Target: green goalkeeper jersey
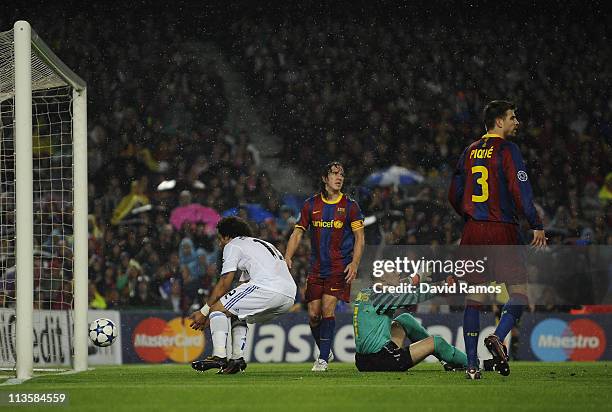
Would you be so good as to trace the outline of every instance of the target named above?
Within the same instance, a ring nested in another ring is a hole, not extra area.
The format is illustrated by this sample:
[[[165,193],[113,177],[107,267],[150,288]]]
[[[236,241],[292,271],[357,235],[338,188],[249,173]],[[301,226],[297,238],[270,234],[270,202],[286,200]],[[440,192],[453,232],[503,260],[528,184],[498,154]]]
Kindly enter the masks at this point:
[[[376,293],[370,288],[367,289],[362,289],[358,294],[353,303],[353,323],[356,346],[356,352],[363,354],[375,353],[381,350],[385,344],[391,340],[391,325],[394,313],[398,308],[405,308],[418,303],[430,299],[436,294],[426,293],[427,294],[415,293],[394,294],[388,293]]]

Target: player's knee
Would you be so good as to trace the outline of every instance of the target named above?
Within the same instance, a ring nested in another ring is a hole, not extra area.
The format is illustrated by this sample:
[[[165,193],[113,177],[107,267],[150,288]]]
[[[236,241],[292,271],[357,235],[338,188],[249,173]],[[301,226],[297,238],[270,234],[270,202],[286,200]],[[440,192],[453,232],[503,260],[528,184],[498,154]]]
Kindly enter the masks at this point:
[[[321,316],[317,315],[313,315],[308,317],[308,323],[310,323],[312,325],[318,325],[320,322],[321,324]]]
[[[314,326],[318,325],[321,321],[322,317],[321,314],[317,313],[310,313],[309,311],[309,321],[310,325]]]
[[[209,315],[209,319],[212,321],[214,319],[218,318],[222,318],[227,320],[227,317],[225,313],[221,311],[219,311],[212,309]]]
[[[322,317],[328,318],[330,317],[334,317],[335,315],[335,307],[330,307],[332,308],[323,308],[322,313]]]
[[[394,320],[391,324],[391,328],[392,334],[401,332],[405,332],[403,327],[398,321]]]
[[[425,342],[429,347],[429,348],[432,352],[435,351],[436,345],[439,340],[443,340],[444,339],[439,336],[435,335],[434,336],[430,336],[422,340],[422,342]]]
[[[222,301],[218,301],[210,307],[210,312],[217,311],[221,312],[225,314],[227,313],[227,311],[221,302]]]
[[[311,325],[316,325],[320,323],[322,317],[321,308],[320,306],[315,308],[309,307],[308,311],[309,321]]]
[[[404,324],[410,324],[413,320],[414,319],[411,315],[407,313],[403,313],[398,316],[393,321],[391,325],[396,324],[401,327],[403,323]]]
[[[337,300],[333,299],[335,300],[325,301],[323,303],[321,312],[323,317],[332,317],[335,315],[335,311],[337,303]]]
[[[406,337],[406,333],[402,325],[395,321],[393,321],[391,325],[391,339],[398,347],[402,347],[404,343],[404,341]]]

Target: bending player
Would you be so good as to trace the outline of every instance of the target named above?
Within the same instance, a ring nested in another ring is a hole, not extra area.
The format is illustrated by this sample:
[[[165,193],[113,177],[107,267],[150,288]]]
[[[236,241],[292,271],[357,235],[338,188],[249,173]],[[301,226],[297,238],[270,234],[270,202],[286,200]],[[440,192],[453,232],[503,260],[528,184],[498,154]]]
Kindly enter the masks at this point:
[[[232,341],[240,347],[232,354],[232,358],[228,363],[226,349],[229,326],[228,317],[234,316],[247,323],[264,323],[283,313],[288,312],[294,303],[297,287],[280,252],[271,244],[263,240],[251,237],[250,228],[244,220],[236,217],[228,217],[221,220],[217,226],[219,246],[223,251],[223,263],[220,278],[203,308],[190,315],[192,329],[203,330],[209,321],[213,345],[213,354],[202,360],[192,362],[192,367],[199,371],[217,369],[226,374],[236,373],[247,367],[241,355],[246,340],[247,326],[234,323],[232,330]],[[242,270],[244,283],[229,292],[235,273]]]
[[[403,294],[375,293],[371,287],[360,291],[353,304],[353,323],[356,346],[355,360],[357,369],[362,372],[377,371],[406,371],[430,355],[437,357],[443,364],[446,370],[466,369],[467,363],[467,357],[463,352],[448,343],[439,336],[431,336],[423,326],[410,314],[405,313],[393,318],[394,313],[398,309],[408,307],[433,297],[434,294],[409,293]],[[386,273],[381,280],[388,285],[396,285],[400,283],[399,275],[392,273]],[[406,337],[413,343],[409,346],[404,348],[404,341]],[[413,284],[417,285],[419,274],[413,278]]]
[[[449,190],[449,200],[454,208],[465,220],[461,241],[461,245],[523,245],[518,225],[518,212],[525,216],[533,232],[532,247],[546,247],[546,239],[542,223],[533,203],[533,195],[523,159],[517,145],[505,139],[517,135],[519,123],[515,113],[516,107],[510,102],[498,100],[488,103],[484,111],[484,119],[487,133],[466,148],[457,164]],[[470,283],[478,284],[493,280],[505,283],[510,294],[510,298],[503,308],[500,321],[494,333],[485,339],[485,345],[492,355],[497,370],[503,375],[509,375],[508,356],[502,341],[518,321],[527,302],[527,271],[520,249],[511,247],[493,251],[497,255],[493,267],[495,279],[479,275],[467,278]],[[464,315],[464,336],[468,362],[466,377],[470,379],[481,379],[477,354],[477,346],[480,327],[479,314],[482,296],[467,297]]]

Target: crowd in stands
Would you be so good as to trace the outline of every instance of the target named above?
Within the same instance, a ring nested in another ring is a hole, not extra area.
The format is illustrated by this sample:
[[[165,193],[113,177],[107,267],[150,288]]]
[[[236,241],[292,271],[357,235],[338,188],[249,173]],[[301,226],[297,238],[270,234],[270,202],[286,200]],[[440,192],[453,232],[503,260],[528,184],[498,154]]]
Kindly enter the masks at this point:
[[[215,225],[223,211],[246,204],[261,203],[273,213],[280,214],[280,205],[267,175],[260,170],[257,149],[252,145],[246,132],[227,130],[224,126],[227,109],[223,80],[214,65],[202,63],[187,37],[156,21],[147,24],[144,33],[128,27],[128,44],[147,45],[127,50],[120,44],[105,38],[104,54],[106,79],[101,88],[116,90],[106,103],[112,112],[92,120],[90,136],[90,179],[89,192],[92,235],[90,239],[90,295],[94,296],[92,307],[163,307],[185,314],[194,303],[199,305],[216,281],[219,269]],[[209,214],[203,217],[188,214],[197,209]],[[167,52],[168,62],[159,57],[159,50]],[[171,183],[167,190],[157,190],[160,185]],[[148,85],[140,84],[144,79],[153,83]],[[141,206],[142,213],[132,213]]]
[[[555,23],[564,29],[552,30],[548,18],[532,17],[528,27],[511,24],[502,31],[472,30],[468,20],[428,21],[387,18],[384,24],[348,15],[342,18],[242,19],[217,40],[237,70],[242,72],[255,102],[283,143],[280,157],[314,179],[321,165],[333,159],[345,164],[349,177],[349,191],[356,197],[366,215],[377,215],[380,222],[367,228],[367,244],[452,244],[460,238],[461,222],[445,200],[448,177],[463,148],[483,133],[480,113],[487,100],[503,96],[516,101],[522,130],[518,142],[527,161],[534,193],[552,244],[612,244],[612,97],[609,92],[611,69],[603,64],[611,57],[602,25],[574,24],[569,19]],[[169,18],[144,16],[136,25],[130,13],[117,17],[122,28],[120,38],[110,26],[82,17],[68,26],[38,26],[58,55],[90,84],[88,159],[89,167],[89,291],[91,308],[167,308],[183,314],[205,297],[218,278],[219,258],[213,222],[228,209],[249,218],[248,204],[259,204],[271,215],[253,224],[256,234],[283,249],[297,217],[296,207],[285,206],[270,177],[262,171],[256,142],[251,142],[248,131],[225,128],[228,103],[223,80],[215,65],[198,59],[197,34],[178,30]],[[425,184],[402,187],[364,187],[360,185],[371,172],[396,164],[424,175]],[[309,243],[304,241],[293,260],[293,273],[302,297],[308,268]],[[192,205],[207,209],[208,219],[187,219],[173,225],[172,212]],[[69,288],[62,284],[48,304],[61,309]]]
[[[344,162],[354,183],[359,184],[370,172],[396,164],[426,175],[426,188],[375,189],[360,200],[366,213],[397,211],[404,215],[385,223],[384,238],[391,244],[439,242],[445,244],[457,239],[460,222],[446,202],[447,179],[464,147],[484,134],[481,112],[486,101],[503,96],[516,102],[522,131],[517,141],[527,162],[537,202],[553,244],[581,241],[612,245],[612,210],[609,203],[612,166],[612,101],[608,87],[612,73],[604,62],[611,58],[603,25],[567,14],[560,16],[530,16],[523,24],[509,23],[501,30],[475,30],[471,21],[460,15],[408,19],[404,16],[366,19],[349,14],[342,19],[315,15],[303,18],[244,20],[233,25],[235,61],[247,74],[260,107],[284,142],[282,158],[300,167],[306,173],[334,158]]]
[[[227,111],[224,83],[215,66],[199,57],[196,41],[177,29],[176,14],[140,18],[136,10],[115,17],[121,28],[121,38],[117,37],[107,14],[102,29],[96,20],[84,16],[76,18],[70,26],[45,24],[48,20],[32,21],[55,52],[89,84],[88,130],[89,208],[89,293],[91,308],[167,308],[184,314],[194,302],[200,303],[218,277],[218,254],[214,226],[221,212],[245,204],[260,203],[279,218],[269,222],[271,237],[278,237],[292,227],[268,176],[259,167],[259,154],[245,131],[224,128]],[[54,248],[46,254],[37,249],[35,261],[35,305],[40,308],[60,309],[71,306],[70,286],[73,271],[61,268],[61,262],[72,262],[62,254],[72,252],[72,236],[67,230],[56,234],[46,233],[40,237],[53,240]],[[171,221],[172,214],[177,208],[193,205],[209,210],[213,220],[190,219]],[[14,306],[14,270],[3,271],[0,306]],[[53,225],[41,222],[45,230]]]

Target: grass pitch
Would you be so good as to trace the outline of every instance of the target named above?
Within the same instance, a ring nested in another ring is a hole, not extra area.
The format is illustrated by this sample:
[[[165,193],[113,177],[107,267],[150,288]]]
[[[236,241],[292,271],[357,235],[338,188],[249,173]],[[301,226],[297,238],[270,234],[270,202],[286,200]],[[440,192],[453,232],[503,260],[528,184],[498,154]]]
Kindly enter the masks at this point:
[[[111,412],[134,411],[290,411],[392,411],[411,410],[415,411],[466,410],[474,411],[493,410],[531,410],[536,411],[555,410],[593,411],[609,410],[612,404],[612,362],[582,363],[547,363],[513,362],[511,376],[505,377],[487,371],[481,381],[467,381],[462,373],[446,372],[437,364],[420,365],[405,373],[358,373],[352,364],[332,363],[328,373],[316,374],[309,371],[311,364],[250,364],[245,373],[234,375],[216,375],[211,371],[197,373],[187,365],[131,365],[111,367],[97,367],[93,370],[77,374],[39,376],[21,385],[0,386],[0,392],[32,392],[61,391],[69,394],[69,405],[54,410],[97,411]],[[44,406],[15,408],[16,411],[38,410],[49,408]],[[0,405],[0,411],[13,408]]]

